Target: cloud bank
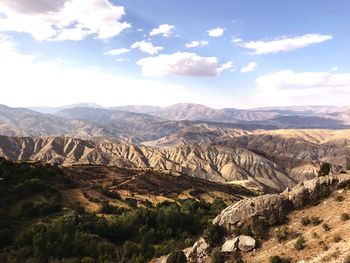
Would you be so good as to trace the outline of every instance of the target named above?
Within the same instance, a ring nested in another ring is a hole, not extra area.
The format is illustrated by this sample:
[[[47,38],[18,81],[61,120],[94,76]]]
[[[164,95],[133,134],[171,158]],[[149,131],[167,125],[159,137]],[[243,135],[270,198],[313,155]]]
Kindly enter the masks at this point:
[[[328,35],[314,34],[307,34],[303,35],[290,38],[282,37],[284,38],[278,38],[271,41],[252,41],[243,43],[242,46],[250,50],[252,54],[256,54],[258,55],[272,53],[276,53],[286,51],[290,51],[296,49],[303,48],[313,44],[320,43],[332,39],[332,36]]]
[[[146,102],[151,104],[164,106],[183,101],[193,101],[197,98],[183,88],[181,85],[165,83],[161,81],[148,80],[141,78],[134,79],[121,76],[116,73],[107,73],[95,68],[81,65],[74,65],[74,68],[70,66],[64,61],[45,61],[36,56],[20,52],[17,48],[16,43],[9,37],[0,34],[0,60],[1,88],[0,104],[5,104],[11,106],[30,106],[34,105],[43,106],[59,106],[63,104],[71,104],[91,101],[106,106],[124,105],[125,103],[134,104],[143,104]]]
[[[142,70],[142,74],[146,76],[159,76],[172,75],[191,76],[195,77],[216,76],[222,71],[232,68],[234,62],[228,62],[224,64],[220,64],[218,58],[214,57],[202,57],[194,53],[184,52],[177,52],[172,54],[163,54],[156,57],[150,57],[142,59],[137,62],[137,65],[141,66]]]
[[[125,14],[124,7],[115,5],[107,0],[75,0],[57,1],[41,0],[31,1],[21,0],[17,1],[9,0],[0,1],[0,12],[6,15],[0,17],[0,31],[24,32],[32,35],[36,40],[41,41],[45,40],[60,41],[68,40],[79,41],[91,35],[99,39],[107,39],[118,35],[126,29],[131,27],[130,23],[120,21]]]
[[[159,46],[155,46],[150,42],[142,41],[138,41],[140,42],[136,42],[130,46],[134,49],[138,49],[142,52],[147,53],[151,55],[155,55],[156,54],[160,51],[164,49],[163,47]]]
[[[210,43],[207,41],[192,41],[190,42],[185,44],[185,47],[188,48],[202,47],[207,45]]]
[[[350,96],[350,73],[318,72],[295,72],[291,70],[284,70],[259,77],[256,80],[256,96],[261,101],[265,101],[265,105],[314,105],[346,105]]]
[[[161,24],[156,28],[152,29],[151,33],[150,31],[150,36],[163,35],[161,36],[168,37],[173,34],[175,27],[174,25],[165,24]]]

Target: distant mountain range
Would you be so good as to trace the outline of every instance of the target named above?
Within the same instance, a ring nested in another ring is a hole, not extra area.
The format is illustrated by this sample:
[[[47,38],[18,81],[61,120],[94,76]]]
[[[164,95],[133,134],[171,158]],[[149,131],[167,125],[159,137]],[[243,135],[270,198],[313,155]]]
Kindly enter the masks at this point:
[[[49,114],[23,108],[11,108],[0,104],[0,134],[10,136],[66,136],[82,138],[100,138],[138,143],[160,140],[169,140],[166,138],[179,138],[185,134],[201,138],[189,140],[193,142],[207,142],[206,136],[217,136],[217,133],[231,133],[237,130],[277,129],[286,128],[313,128],[342,129],[350,127],[350,109],[345,107],[340,108],[315,106],[258,109],[252,110],[222,109],[213,109],[202,105],[192,104],[178,104],[164,108],[149,106],[130,106],[110,108],[102,108],[97,105],[91,105],[87,108],[85,103],[84,105],[73,105],[50,110],[55,114]],[[197,133],[204,127],[210,130],[210,134]]]
[[[84,108],[103,109],[113,111],[117,110],[150,115],[164,119],[176,121],[186,120],[193,121],[218,122],[246,125],[262,125],[266,127],[273,126],[276,128],[339,128],[350,125],[350,107],[320,106],[301,106],[279,107],[274,107],[250,109],[245,110],[232,108],[214,109],[200,104],[184,103],[176,104],[166,107],[161,107],[145,105],[133,105],[104,108],[96,104],[87,103],[83,104],[72,105],[56,108],[30,108],[45,113],[60,114],[61,111],[70,110],[76,108]]]

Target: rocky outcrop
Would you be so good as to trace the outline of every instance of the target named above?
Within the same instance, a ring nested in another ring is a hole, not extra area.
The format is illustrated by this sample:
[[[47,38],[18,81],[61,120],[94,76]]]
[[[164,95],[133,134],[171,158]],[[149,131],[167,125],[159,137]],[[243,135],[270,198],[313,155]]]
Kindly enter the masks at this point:
[[[279,211],[287,208],[288,204],[285,197],[279,194],[270,194],[248,199],[244,199],[231,206],[230,206],[225,209],[213,220],[213,224],[217,224],[224,227],[228,233],[234,233],[237,227],[239,227],[246,223],[254,217],[259,218],[268,218],[273,210]]]
[[[283,193],[279,194],[266,195],[244,199],[225,209],[213,220],[213,224],[217,224],[224,227],[230,234],[236,229],[235,228],[245,224],[253,218],[258,218],[267,221],[273,215],[277,213],[287,213],[294,207],[299,207],[311,202],[325,197],[336,188],[350,184],[350,174],[340,174],[337,175],[318,177],[311,180],[300,183],[290,190],[291,189],[286,189]]]
[[[213,223],[223,227],[231,237],[226,239],[220,250],[227,253],[232,252],[238,249],[243,252],[247,252],[255,248],[256,242],[254,238],[242,235],[235,237],[237,230],[244,226],[250,226],[255,223],[254,218],[264,223],[266,227],[274,225],[280,217],[285,215],[295,208],[319,201],[327,196],[337,189],[350,186],[350,173],[342,173],[344,174],[333,175],[320,177],[300,183],[292,189],[286,189],[283,193],[270,195],[266,195],[244,199],[224,209],[213,221]],[[195,259],[195,250],[191,257]]]

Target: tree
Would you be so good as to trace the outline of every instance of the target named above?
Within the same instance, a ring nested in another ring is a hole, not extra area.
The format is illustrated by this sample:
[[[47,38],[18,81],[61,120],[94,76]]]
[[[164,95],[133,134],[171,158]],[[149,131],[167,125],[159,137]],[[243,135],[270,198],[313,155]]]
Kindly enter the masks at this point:
[[[212,255],[212,263],[223,263],[225,262],[225,258],[224,254],[219,250],[221,249],[215,249],[212,254],[211,257]]]
[[[211,246],[215,246],[219,244],[223,238],[224,237],[225,231],[221,226],[214,224],[210,224],[204,231],[204,238],[209,245]]]
[[[169,256],[166,262],[169,263],[186,263],[187,261],[187,259],[183,251],[179,250],[177,250],[175,251],[169,255]]]
[[[320,168],[318,175],[319,176],[324,176],[329,175],[329,174],[331,170],[331,164],[327,163],[323,163]]]

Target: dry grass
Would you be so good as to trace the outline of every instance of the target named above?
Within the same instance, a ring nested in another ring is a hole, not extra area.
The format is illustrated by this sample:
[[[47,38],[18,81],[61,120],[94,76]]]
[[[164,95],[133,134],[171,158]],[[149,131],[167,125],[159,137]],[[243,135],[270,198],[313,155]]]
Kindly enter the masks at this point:
[[[62,192],[63,202],[69,206],[73,206],[79,204],[84,207],[87,212],[96,213],[98,213],[100,209],[100,205],[94,202],[89,201],[85,196],[84,197],[83,191],[87,191],[90,195],[92,192],[92,190],[84,189],[70,189]],[[95,196],[97,193],[93,195]]]

